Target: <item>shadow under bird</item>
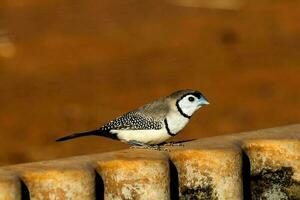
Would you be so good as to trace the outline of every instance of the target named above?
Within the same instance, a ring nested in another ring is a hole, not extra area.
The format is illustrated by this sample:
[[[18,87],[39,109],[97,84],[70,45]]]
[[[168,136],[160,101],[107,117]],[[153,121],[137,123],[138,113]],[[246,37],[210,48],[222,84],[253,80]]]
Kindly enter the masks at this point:
[[[186,90],[180,90],[173,93],[168,96],[158,99],[137,109],[127,113],[106,124],[98,129],[86,132],[72,134],[58,139],[55,141],[63,141],[79,137],[93,135],[106,137],[118,140],[136,146],[145,146],[158,145],[163,143],[171,137],[174,136],[185,127],[194,113],[203,106],[209,104],[206,98],[198,91],[188,89]]]

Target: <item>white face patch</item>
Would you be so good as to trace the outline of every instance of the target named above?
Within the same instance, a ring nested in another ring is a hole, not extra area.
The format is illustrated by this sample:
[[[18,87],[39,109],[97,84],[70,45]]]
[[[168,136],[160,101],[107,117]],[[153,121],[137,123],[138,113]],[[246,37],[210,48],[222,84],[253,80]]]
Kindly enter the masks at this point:
[[[178,105],[181,110],[184,114],[188,116],[192,116],[193,113],[198,110],[201,106],[198,98],[191,94],[190,95],[186,95],[186,96],[179,100]]]

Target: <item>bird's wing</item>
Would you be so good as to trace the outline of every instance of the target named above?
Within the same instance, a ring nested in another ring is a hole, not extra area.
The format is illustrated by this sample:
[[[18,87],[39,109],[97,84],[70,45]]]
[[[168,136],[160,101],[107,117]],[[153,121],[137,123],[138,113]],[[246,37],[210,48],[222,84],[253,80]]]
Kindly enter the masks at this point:
[[[126,129],[131,130],[142,130],[161,129],[162,127],[162,123],[159,121],[157,121],[150,117],[146,117],[136,112],[130,112],[108,123],[101,128],[103,130],[113,130],[111,129],[118,130]]]
[[[138,109],[125,114],[108,123],[101,128],[101,130],[113,130],[111,129],[120,130],[124,129],[133,130],[158,130],[162,128],[163,126],[163,121],[169,110],[168,105],[164,102],[161,101],[163,100],[157,100]]]

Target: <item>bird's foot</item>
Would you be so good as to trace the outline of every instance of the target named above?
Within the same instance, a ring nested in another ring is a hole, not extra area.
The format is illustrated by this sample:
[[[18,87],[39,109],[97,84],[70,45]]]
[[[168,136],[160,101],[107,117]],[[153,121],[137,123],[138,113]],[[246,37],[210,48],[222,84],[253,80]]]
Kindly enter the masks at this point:
[[[130,148],[137,149],[147,149],[152,150],[165,151],[169,151],[168,149],[163,147],[159,145],[150,145],[146,144],[136,141],[130,141],[127,143],[131,145]]]
[[[180,147],[184,147],[184,144],[180,142],[168,142],[161,145],[162,146],[170,147],[175,146]]]
[[[145,149],[152,150],[163,151],[167,151],[169,152],[170,150],[168,148],[162,147],[158,145],[145,145],[143,146],[133,145],[129,147],[132,149]]]

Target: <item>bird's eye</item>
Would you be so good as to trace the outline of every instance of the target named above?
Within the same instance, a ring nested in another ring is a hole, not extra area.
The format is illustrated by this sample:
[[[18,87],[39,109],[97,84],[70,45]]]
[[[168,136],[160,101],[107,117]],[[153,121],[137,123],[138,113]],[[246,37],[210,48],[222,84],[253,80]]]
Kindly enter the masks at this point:
[[[190,97],[187,99],[191,102],[192,102],[196,99],[194,97]]]

